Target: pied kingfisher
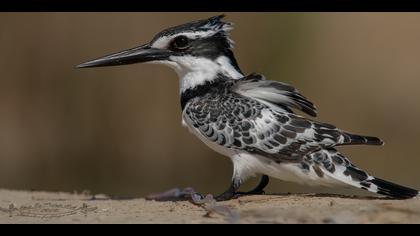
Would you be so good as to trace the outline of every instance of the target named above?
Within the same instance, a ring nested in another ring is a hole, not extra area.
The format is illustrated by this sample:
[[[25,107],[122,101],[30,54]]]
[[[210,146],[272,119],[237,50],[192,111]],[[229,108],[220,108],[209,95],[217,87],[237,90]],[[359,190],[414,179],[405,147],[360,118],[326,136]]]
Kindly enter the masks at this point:
[[[237,196],[240,185],[250,177],[262,174],[261,181],[255,189],[246,193],[253,194],[263,193],[264,187],[268,184],[269,176],[283,180],[305,184],[327,186],[352,186],[397,199],[413,198],[419,195],[418,191],[374,177],[354,165],[342,154],[336,150],[335,146],[346,145],[383,145],[382,141],[375,137],[363,136],[349,133],[329,124],[318,122],[293,113],[292,109],[298,109],[314,118],[317,114],[315,106],[295,88],[282,82],[267,80],[261,75],[255,73],[246,75],[240,69],[232,51],[233,43],[228,34],[233,24],[222,21],[223,15],[195,21],[166,29],[160,32],[147,44],[103,57],[78,65],[77,68],[112,66],[144,62],[165,64],[177,71],[180,81],[180,99],[182,111],[182,124],[213,150],[229,157],[233,163],[233,177],[229,189],[215,199],[218,200],[227,200]]]

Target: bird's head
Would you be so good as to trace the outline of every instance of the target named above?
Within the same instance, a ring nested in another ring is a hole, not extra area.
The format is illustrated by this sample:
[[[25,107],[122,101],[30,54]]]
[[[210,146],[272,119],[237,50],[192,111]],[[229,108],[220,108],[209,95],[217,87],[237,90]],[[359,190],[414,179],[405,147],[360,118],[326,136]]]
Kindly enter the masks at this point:
[[[152,63],[158,63],[168,65],[176,71],[181,79],[181,91],[200,84],[206,81],[214,79],[219,74],[223,74],[231,78],[236,79],[242,77],[242,73],[237,63],[232,51],[233,43],[228,34],[232,27],[232,23],[222,22],[223,15],[218,15],[207,19],[195,21],[169,28],[162,31],[155,36],[150,42],[143,45],[86,62],[77,66],[79,68],[113,66],[147,62]]]

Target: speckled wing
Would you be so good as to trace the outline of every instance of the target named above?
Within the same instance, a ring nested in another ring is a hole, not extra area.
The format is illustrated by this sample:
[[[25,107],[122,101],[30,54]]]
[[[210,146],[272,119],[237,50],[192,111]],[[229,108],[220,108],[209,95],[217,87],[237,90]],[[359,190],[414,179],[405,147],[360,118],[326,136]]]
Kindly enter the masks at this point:
[[[288,111],[292,108],[298,109],[313,117],[317,117],[317,110],[314,104],[305,97],[296,89],[290,85],[281,82],[266,80],[264,76],[257,74],[251,74],[237,81],[233,87],[232,86],[232,91],[241,95],[259,100],[261,102],[274,106],[279,107]]]
[[[316,122],[294,114],[275,111],[273,109],[257,100],[246,97],[236,93],[228,91],[224,93],[209,93],[203,96],[191,100],[186,107],[184,111],[184,118],[189,126],[195,129],[209,141],[225,147],[260,154],[281,161],[285,160],[292,161],[300,161],[303,156],[316,150],[341,144],[350,144],[353,140],[353,136],[343,132],[332,125]]]

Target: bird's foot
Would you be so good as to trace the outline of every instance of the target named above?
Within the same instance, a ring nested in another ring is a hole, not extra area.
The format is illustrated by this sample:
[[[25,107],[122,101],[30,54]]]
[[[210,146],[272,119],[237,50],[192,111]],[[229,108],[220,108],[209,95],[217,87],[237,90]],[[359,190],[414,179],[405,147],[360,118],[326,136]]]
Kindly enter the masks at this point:
[[[226,201],[239,198],[240,197],[250,195],[261,195],[265,194],[265,191],[261,190],[251,190],[253,191],[244,192],[226,193],[224,193],[220,195],[215,197],[215,200],[218,201]]]
[[[238,194],[234,192],[233,193],[229,192],[225,192],[225,193],[219,195],[215,197],[215,200],[218,201],[227,201],[233,199],[235,199],[240,196],[236,195]]]
[[[258,195],[265,194],[264,188],[268,185],[269,181],[269,177],[267,175],[263,175],[258,185],[253,190],[246,192],[238,192],[237,189],[238,191],[240,185],[240,181],[238,180],[234,180],[228,190],[223,193],[215,198],[216,201],[225,201],[233,199],[236,199],[242,196],[249,195]]]
[[[251,195],[261,195],[265,194],[265,191],[261,190],[257,191],[253,190],[252,191],[244,192],[236,192],[232,194],[233,193],[224,193],[220,195],[215,197],[214,199],[217,201],[226,201],[239,198],[240,197]]]
[[[235,194],[239,196],[252,195],[264,195],[265,193],[265,191],[263,190],[251,190],[253,191],[243,192],[238,192]]]

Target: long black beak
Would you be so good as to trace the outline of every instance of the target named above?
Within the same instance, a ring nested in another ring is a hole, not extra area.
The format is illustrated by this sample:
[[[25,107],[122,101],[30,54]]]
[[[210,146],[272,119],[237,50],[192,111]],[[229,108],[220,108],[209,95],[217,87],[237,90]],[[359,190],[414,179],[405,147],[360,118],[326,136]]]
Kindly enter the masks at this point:
[[[93,60],[86,62],[76,66],[76,68],[102,67],[109,66],[113,66],[131,64],[137,63],[154,61],[163,60],[167,60],[171,54],[171,51],[163,49],[151,48],[149,44],[146,44],[141,46],[126,50]]]

